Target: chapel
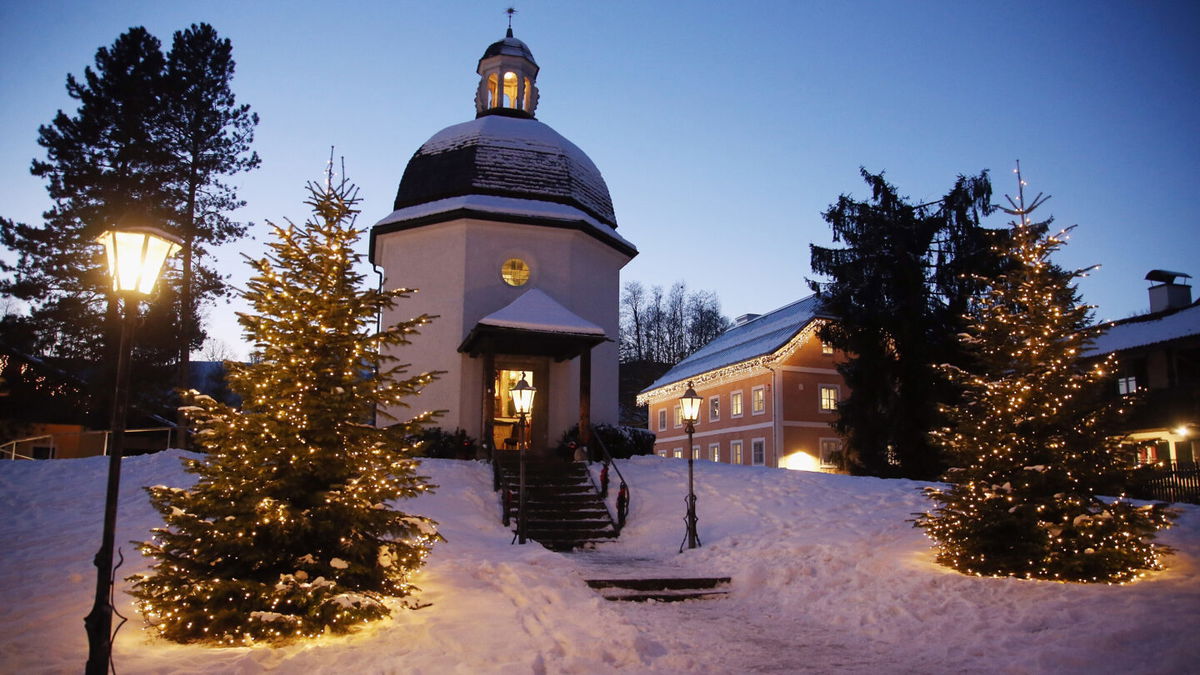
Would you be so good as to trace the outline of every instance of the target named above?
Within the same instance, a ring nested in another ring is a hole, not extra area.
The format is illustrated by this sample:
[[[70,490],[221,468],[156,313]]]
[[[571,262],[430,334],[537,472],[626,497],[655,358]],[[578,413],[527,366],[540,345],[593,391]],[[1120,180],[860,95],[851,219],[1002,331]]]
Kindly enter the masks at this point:
[[[424,409],[445,411],[437,425],[448,430],[463,429],[489,450],[515,447],[517,417],[509,391],[523,380],[537,390],[525,437],[532,451],[545,451],[575,424],[617,423],[619,272],[638,252],[620,233],[607,185],[594,163],[576,145],[536,118],[539,68],[529,47],[508,29],[507,37],[488,46],[479,60],[474,119],[439,130],[414,153],[402,175],[392,212],[374,225],[370,234],[370,260],[383,271],[385,288],[412,288],[418,291],[383,317],[384,325],[424,313],[438,317],[396,355],[415,369],[445,371],[414,400]],[[387,413],[405,420],[413,411],[385,410],[379,424],[387,424]]]

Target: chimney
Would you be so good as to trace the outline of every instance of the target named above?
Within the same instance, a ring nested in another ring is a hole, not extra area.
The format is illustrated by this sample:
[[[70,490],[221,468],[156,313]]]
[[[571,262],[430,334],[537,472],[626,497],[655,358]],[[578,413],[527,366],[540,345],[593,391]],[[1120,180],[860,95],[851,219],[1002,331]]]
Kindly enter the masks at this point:
[[[1191,286],[1185,283],[1176,283],[1177,278],[1192,278],[1189,274],[1164,270],[1152,270],[1146,275],[1145,280],[1159,283],[1149,288],[1150,311],[1153,313],[1185,307],[1192,303]]]
[[[739,316],[735,318],[734,327],[741,326],[751,321],[760,317],[760,314],[751,313],[747,313]]]

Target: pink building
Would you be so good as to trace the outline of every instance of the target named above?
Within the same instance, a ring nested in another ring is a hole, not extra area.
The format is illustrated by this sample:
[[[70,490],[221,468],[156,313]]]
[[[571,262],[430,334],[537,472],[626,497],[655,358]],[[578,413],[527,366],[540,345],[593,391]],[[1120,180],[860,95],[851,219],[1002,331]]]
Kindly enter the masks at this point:
[[[836,368],[838,355],[817,337],[818,328],[829,318],[818,311],[816,298],[810,296],[764,315],[739,316],[735,326],[672,368],[638,396],[637,403],[649,406],[649,429],[656,434],[655,452],[662,456],[686,457],[688,440],[680,414],[679,400],[690,383],[704,400],[690,450],[695,458],[728,463],[833,472],[839,465],[843,441],[830,424],[836,416],[837,404],[848,391]]]

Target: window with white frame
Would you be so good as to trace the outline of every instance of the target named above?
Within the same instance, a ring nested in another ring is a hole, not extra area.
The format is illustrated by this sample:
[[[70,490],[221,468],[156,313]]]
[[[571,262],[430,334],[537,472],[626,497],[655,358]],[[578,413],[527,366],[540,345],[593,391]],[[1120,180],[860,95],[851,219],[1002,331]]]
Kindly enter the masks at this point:
[[[731,463],[739,465],[743,463],[743,442],[740,440],[732,440],[730,443],[730,449]]]
[[[838,439],[825,438],[820,440],[820,466],[823,468],[840,468],[842,455],[842,441]]]
[[[692,459],[700,459],[701,445],[693,445],[692,448]]]
[[[740,390],[730,392],[730,414],[731,418],[738,418],[743,416],[743,392]]]
[[[765,413],[765,387],[761,386],[752,388],[751,399],[752,414],[757,415]]]
[[[676,428],[680,428],[682,425],[682,412],[681,405],[677,404],[673,408],[673,426]]]
[[[713,443],[709,445],[709,459],[714,462],[720,462],[720,443]]]
[[[834,352],[833,346],[827,342],[821,340],[821,353],[824,355],[832,355]]]
[[[709,422],[714,422],[720,419],[720,396],[713,396],[709,398],[709,403],[708,416]]]
[[[1137,380],[1135,376],[1124,376],[1117,379],[1118,390],[1121,395],[1128,395],[1136,392],[1138,388],[1137,385]]]
[[[765,439],[761,438],[756,438],[751,441],[752,464],[758,466],[765,465]]]
[[[671,452],[668,448],[664,448],[659,451],[659,455],[663,457],[669,457],[671,456]]]
[[[667,413],[666,407],[658,411],[658,431],[665,431],[667,427],[666,417]]]
[[[823,412],[832,412],[837,410],[839,398],[839,387],[836,385],[819,385],[819,409]]]
[[[676,458],[683,458],[683,447],[676,447],[673,451],[673,456]]]

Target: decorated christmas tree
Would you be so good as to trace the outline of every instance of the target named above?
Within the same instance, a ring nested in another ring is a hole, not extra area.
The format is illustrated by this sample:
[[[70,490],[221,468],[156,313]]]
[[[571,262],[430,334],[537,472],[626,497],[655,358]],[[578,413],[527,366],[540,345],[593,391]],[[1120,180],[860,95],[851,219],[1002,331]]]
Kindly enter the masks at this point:
[[[132,578],[137,605],[150,626],[172,641],[229,644],[286,640],[348,630],[410,603],[411,579],[438,538],[433,521],[395,510],[393,500],[413,497],[431,488],[419,474],[405,438],[418,431],[428,414],[383,429],[370,423],[379,407],[404,406],[435,374],[406,375],[405,367],[384,356],[385,348],[404,344],[429,316],[378,329],[377,316],[411,291],[365,289],[360,255],[352,250],[361,233],[353,224],[358,189],[327,180],[323,186],[308,185],[313,216],[304,226],[273,226],[274,240],[266,257],[249,261],[255,272],[245,295],[254,311],[238,316],[257,357],[249,364],[230,363],[229,387],[243,399],[239,410],[192,392],[185,407],[204,457],[185,460],[187,470],[199,477],[193,488],[150,487],[151,500],[166,521],[140,549],[157,560],[150,573]]]
[[[1087,271],[1066,271],[1049,260],[1065,240],[1066,232],[1048,236],[1049,221],[1032,223],[1029,216],[1044,200],[1040,194],[1026,207],[1018,171],[1019,196],[1006,211],[1020,219],[1012,224],[1006,272],[995,276],[974,312],[968,333],[962,336],[979,362],[973,373],[947,368],[966,387],[962,403],[945,409],[952,424],[934,434],[958,467],[947,471],[948,488],[925,488],[936,507],[915,520],[936,543],[938,562],[966,573],[1087,582],[1126,582],[1161,567],[1161,556],[1169,550],[1153,542],[1155,531],[1169,526],[1173,515],[1162,505],[1135,505],[1119,495],[1130,461],[1121,451],[1116,426],[1123,411],[1106,396],[1115,364],[1112,359],[1088,362],[1080,358],[1097,332],[1091,327],[1090,308],[1080,303],[1073,281]]]

